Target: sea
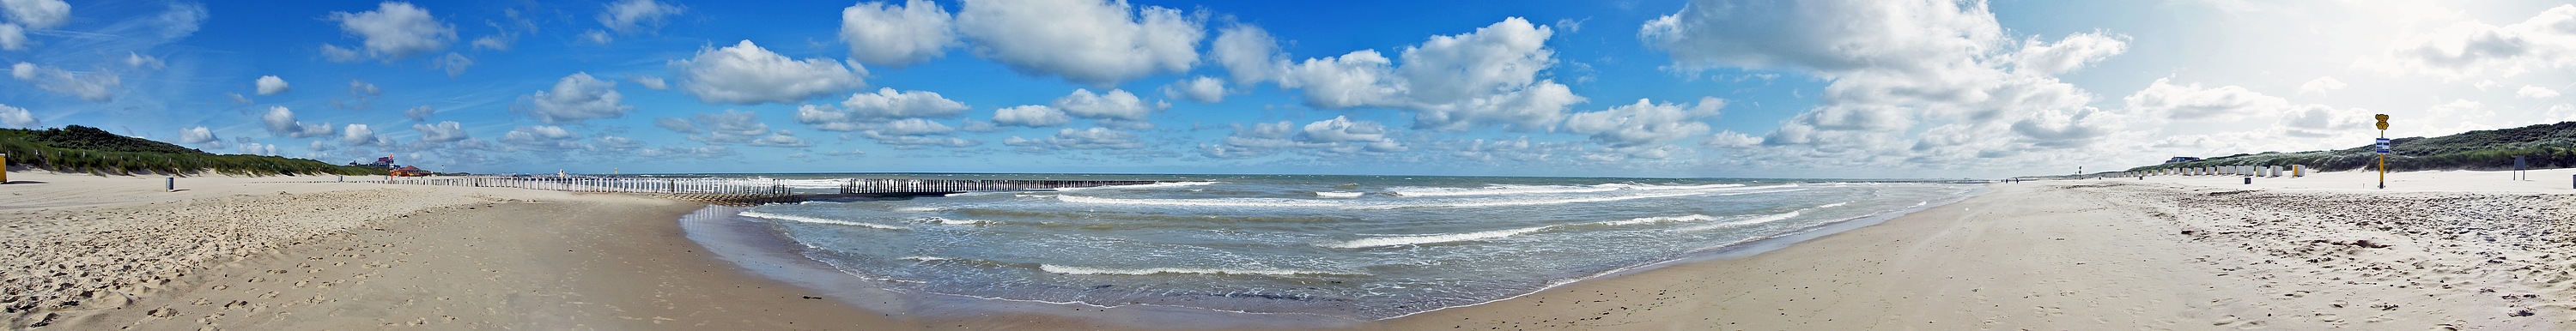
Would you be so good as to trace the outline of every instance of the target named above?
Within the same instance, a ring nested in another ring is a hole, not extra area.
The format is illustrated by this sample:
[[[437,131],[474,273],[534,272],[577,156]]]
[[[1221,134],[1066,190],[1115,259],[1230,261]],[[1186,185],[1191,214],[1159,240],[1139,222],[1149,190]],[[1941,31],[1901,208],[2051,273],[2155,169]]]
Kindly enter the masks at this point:
[[[1861,226],[1983,193],[1982,185],[1921,181],[1391,176],[961,174],[746,174],[704,176],[776,181],[809,191],[836,188],[845,178],[1147,180],[1160,183],[1103,187],[968,193],[907,198],[820,201],[725,208],[732,220],[762,225],[802,256],[869,286],[899,293],[1013,302],[1108,307],[1143,306],[1238,314],[1302,315],[1351,320],[1376,320],[1503,300],[1575,282],[1674,263],[1780,245],[1784,238],[1809,238]]]

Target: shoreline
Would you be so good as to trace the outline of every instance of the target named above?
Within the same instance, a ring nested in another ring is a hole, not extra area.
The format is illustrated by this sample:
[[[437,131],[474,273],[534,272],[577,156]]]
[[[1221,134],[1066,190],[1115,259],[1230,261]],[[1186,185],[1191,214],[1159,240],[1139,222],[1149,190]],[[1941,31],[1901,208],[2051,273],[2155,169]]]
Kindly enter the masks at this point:
[[[115,262],[107,265],[170,266],[181,273],[73,267],[74,276],[45,276],[96,287],[75,307],[36,307],[35,314],[11,313],[0,329],[188,329],[335,329],[425,326],[440,329],[1335,329],[1700,329],[2235,328],[2452,328],[2543,329],[2576,326],[2576,270],[2549,262],[2576,252],[2564,229],[2576,227],[2576,195],[2533,188],[2490,192],[2473,173],[2409,173],[2409,191],[2381,193],[2330,188],[2350,178],[2258,179],[2255,187],[2198,177],[1987,184],[1988,192],[1865,224],[1860,219],[1832,223],[1854,227],[1760,248],[1759,244],[1594,276],[1515,297],[1379,320],[1307,325],[1174,318],[1155,307],[1027,303],[994,306],[989,299],[851,293],[884,290],[802,255],[756,223],[688,222],[688,215],[710,213],[706,205],[624,195],[521,190],[292,182],[266,178],[201,179],[196,191],[118,188],[145,180],[35,174],[38,186],[9,185],[0,205],[35,206],[0,209],[12,243],[108,247],[91,257],[19,253],[11,264],[156,255],[169,241],[108,241],[179,225],[279,222],[296,231],[249,242],[205,241],[188,262]],[[237,217],[158,218],[174,204],[232,215]],[[750,236],[773,241],[730,248],[704,244],[705,236]],[[2373,206],[2365,214],[2410,221],[2395,224],[2336,215],[2355,203]],[[799,284],[775,275],[797,267],[810,279],[838,280],[840,284]],[[726,250],[783,261],[767,266],[739,264]],[[59,226],[53,243],[21,239]],[[892,314],[888,307],[940,310],[934,315]],[[116,280],[127,272],[160,278]]]

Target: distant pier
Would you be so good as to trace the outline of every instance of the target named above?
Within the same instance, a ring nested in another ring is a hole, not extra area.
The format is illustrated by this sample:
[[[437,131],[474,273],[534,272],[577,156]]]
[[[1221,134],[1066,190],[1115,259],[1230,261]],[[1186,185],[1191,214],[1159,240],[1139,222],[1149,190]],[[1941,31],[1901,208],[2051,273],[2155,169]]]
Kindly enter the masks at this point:
[[[501,187],[574,192],[629,193],[700,202],[724,204],[749,204],[782,203],[832,199],[934,196],[970,192],[1029,190],[1151,184],[1158,181],[1071,180],[1043,180],[887,179],[839,179],[837,187],[825,188],[810,184],[799,186],[789,185],[790,180],[773,179],[716,178],[597,177],[576,176],[564,177],[435,176],[431,177],[376,177],[356,182],[414,185],[475,187]],[[809,184],[815,180],[795,180]]]

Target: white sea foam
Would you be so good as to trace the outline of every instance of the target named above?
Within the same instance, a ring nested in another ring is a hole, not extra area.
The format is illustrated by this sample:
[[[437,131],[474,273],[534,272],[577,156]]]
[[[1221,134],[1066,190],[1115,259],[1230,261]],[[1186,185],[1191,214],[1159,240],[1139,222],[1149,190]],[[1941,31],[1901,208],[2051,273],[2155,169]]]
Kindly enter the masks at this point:
[[[1363,192],[1320,192],[1314,192],[1315,196],[1330,198],[1353,198],[1358,197],[1364,194]]]
[[[924,207],[908,206],[906,207],[897,207],[892,209],[893,211],[902,212],[934,212],[949,209],[946,207]]]
[[[983,225],[993,223],[993,221],[972,219],[954,219],[939,217],[925,217],[927,218],[916,219],[915,222],[924,223],[931,223],[947,225]]]
[[[1742,187],[1747,186],[1743,184],[1712,184],[1710,185],[1670,186],[1653,186],[1649,185],[1633,186],[1629,189],[1644,190],[1695,190]],[[1789,186],[1795,186],[1793,185],[1772,186],[1774,187]]]
[[[904,260],[921,261],[925,262],[929,261],[950,260],[954,260],[950,258],[939,257],[925,256],[910,256],[902,258]]]
[[[1699,231],[1723,228],[1730,228],[1754,225],[1785,220],[1802,215],[1802,211],[1792,211],[1784,213],[1766,215],[1751,217],[1733,221],[1674,229],[1674,231],[1686,232]]]
[[[1644,224],[1666,222],[1688,222],[1707,221],[1718,220],[1713,216],[1697,214],[1682,216],[1650,217],[1635,218],[1627,220],[1600,222],[1599,224],[1610,225],[1629,225]]]
[[[1055,196],[1059,201],[1071,203],[1164,206],[1229,207],[1326,207],[1342,205],[1342,202],[1333,201],[1267,198],[1229,198],[1207,199],[1141,199],[1111,198],[1065,195]]]
[[[1409,208],[1460,207],[1494,207],[1603,202],[1655,198],[1675,197],[1708,194],[1704,192],[1676,192],[1670,193],[1639,194],[1548,199],[1486,199],[1446,202],[1411,204],[1395,204],[1350,206],[1351,209],[1386,209]],[[1769,193],[1767,192],[1749,192],[1753,193]]]
[[[781,220],[809,223],[857,226],[890,230],[902,230],[906,227],[831,219],[801,216],[776,214],[754,211],[745,211],[739,215],[750,217]]]
[[[1584,186],[1545,186],[1523,185],[1495,185],[1479,188],[1412,187],[1392,189],[1390,193],[1398,196],[1413,197],[1440,197],[1529,194],[1554,194],[1604,192],[1625,189],[1625,185],[1611,184]]]
[[[1143,184],[1101,186],[1089,187],[1055,188],[1051,190],[1058,191],[1072,191],[1085,190],[1108,189],[1146,189],[1159,188],[1182,187],[1208,185],[1222,183],[1215,181],[1190,181],[1188,182],[1167,182]]]
[[[1813,207],[1813,209],[1817,209],[1830,208],[1843,206],[1849,203],[1847,202],[1837,202],[1839,203],[1834,203]]]
[[[1040,264],[1040,270],[1053,273],[1084,275],[1141,275],[1164,274],[1202,274],[1225,275],[1268,275],[1275,276],[1308,275],[1366,276],[1362,273],[1348,273],[1310,270],[1282,269],[1244,269],[1222,268],[1188,268],[1170,267],[1131,269],[1067,266],[1048,264]]]
[[[1337,248],[1358,248],[1409,245],[1480,240],[1507,237],[1539,231],[1554,227],[1554,225],[1546,226],[1461,233],[1382,237],[1373,237],[1319,245],[1324,247]]]

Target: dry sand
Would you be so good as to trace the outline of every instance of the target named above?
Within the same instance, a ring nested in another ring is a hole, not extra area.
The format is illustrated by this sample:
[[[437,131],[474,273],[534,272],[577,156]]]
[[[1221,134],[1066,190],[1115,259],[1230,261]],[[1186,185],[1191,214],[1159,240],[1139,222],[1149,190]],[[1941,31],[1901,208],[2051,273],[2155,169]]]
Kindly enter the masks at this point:
[[[2531,182],[2506,182],[2503,172],[2429,172],[2392,174],[2392,191],[2369,190],[2367,173],[2336,173],[2298,179],[2266,178],[2248,186],[2231,177],[2166,177],[1994,184],[1990,194],[1748,257],[1688,262],[1559,287],[1523,297],[1342,328],[1410,330],[1985,329],[2576,329],[2576,278],[2565,258],[2576,253],[2576,189],[2543,184],[2576,172],[2534,172]],[[966,318],[916,318],[863,310],[836,291],[789,286],[708,254],[672,221],[700,205],[628,196],[505,189],[309,183],[314,178],[181,178],[182,192],[160,192],[159,179],[13,173],[10,179],[45,183],[0,185],[0,240],[6,328],[77,329],[367,329],[414,326],[430,329],[1133,329],[1139,325],[1100,322],[1079,306],[1048,314],[999,314]]]

